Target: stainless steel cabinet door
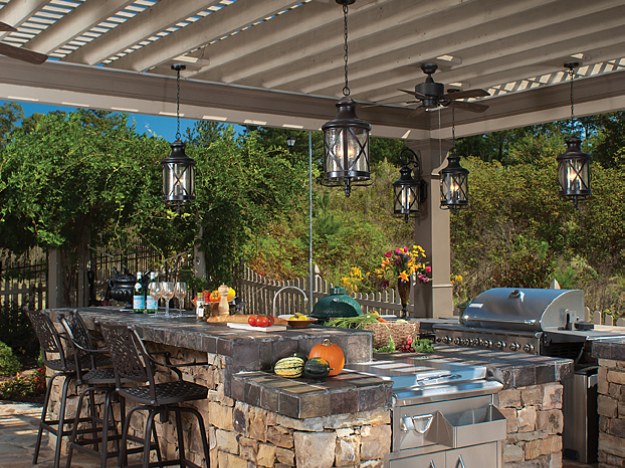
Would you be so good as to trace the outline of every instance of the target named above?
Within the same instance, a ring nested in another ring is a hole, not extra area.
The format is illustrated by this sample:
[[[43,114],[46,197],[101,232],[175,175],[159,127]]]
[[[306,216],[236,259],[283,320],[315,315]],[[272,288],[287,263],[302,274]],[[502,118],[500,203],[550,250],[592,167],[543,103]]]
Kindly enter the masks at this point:
[[[445,454],[445,468],[479,468],[496,467],[498,459],[497,452],[497,442],[479,445],[446,451]]]
[[[389,461],[389,468],[445,468],[445,452],[436,452],[436,453],[420,455],[401,459],[397,459]]]

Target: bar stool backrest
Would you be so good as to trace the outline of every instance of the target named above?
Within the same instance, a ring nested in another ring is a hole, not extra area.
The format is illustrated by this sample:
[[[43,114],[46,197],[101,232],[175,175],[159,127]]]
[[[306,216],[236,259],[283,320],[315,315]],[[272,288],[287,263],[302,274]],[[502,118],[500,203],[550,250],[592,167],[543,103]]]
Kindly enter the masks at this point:
[[[75,370],[75,366],[66,359],[60,337],[54,325],[48,316],[42,311],[26,311],[40,343],[43,361],[46,366],[54,370],[66,372]],[[60,359],[51,359],[50,354],[58,354]]]
[[[121,388],[121,380],[125,379],[136,382],[148,382],[151,389],[151,396],[152,400],[156,400],[154,374],[155,370],[148,353],[141,339],[134,328],[130,326],[101,323],[101,327],[104,338],[112,358],[118,388]]]
[[[82,347],[88,349],[95,349],[95,347],[89,331],[83,319],[75,309],[69,312],[62,314],[59,321],[61,322],[73,341],[74,341]]]

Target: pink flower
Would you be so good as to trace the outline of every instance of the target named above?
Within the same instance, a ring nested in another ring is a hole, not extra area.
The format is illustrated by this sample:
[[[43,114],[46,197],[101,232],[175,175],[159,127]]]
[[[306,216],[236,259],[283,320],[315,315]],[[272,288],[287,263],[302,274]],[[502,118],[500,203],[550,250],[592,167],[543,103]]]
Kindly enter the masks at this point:
[[[403,253],[402,252],[400,248],[396,248],[395,253],[399,255],[399,254]]]
[[[431,273],[432,269],[431,270],[431,266],[426,266],[425,270],[427,273]]]
[[[387,251],[385,254],[386,259],[387,258],[390,258],[392,254],[391,251]]]
[[[404,253],[408,253],[409,251],[407,247],[404,247],[403,249]]]

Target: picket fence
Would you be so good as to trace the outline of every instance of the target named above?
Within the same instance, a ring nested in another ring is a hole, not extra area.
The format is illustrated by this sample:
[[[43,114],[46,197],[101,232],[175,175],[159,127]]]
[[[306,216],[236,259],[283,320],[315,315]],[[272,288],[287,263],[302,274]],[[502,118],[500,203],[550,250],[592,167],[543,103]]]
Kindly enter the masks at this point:
[[[240,288],[239,295],[245,303],[245,313],[252,313],[273,315],[274,303],[274,296],[280,289],[286,286],[295,286],[305,291],[307,297],[310,294],[309,276],[288,281],[274,281],[266,278],[246,267],[240,281]],[[381,293],[356,293],[351,295],[359,302],[364,313],[376,311],[382,315],[391,314],[399,315],[402,306],[398,295],[393,288]],[[295,289],[285,289],[275,300],[275,315],[290,314],[297,312],[308,313],[308,305],[304,305],[304,296]],[[328,294],[334,285],[324,280],[319,275],[315,275],[313,282],[312,307],[321,299]],[[411,288],[410,304],[414,304],[413,292],[415,288]],[[415,316],[409,305],[408,310]]]
[[[4,307],[14,307],[36,309],[42,309],[46,307],[47,295],[47,259],[46,252],[39,249],[34,249],[27,254],[17,256],[7,251],[0,251],[0,304]]]

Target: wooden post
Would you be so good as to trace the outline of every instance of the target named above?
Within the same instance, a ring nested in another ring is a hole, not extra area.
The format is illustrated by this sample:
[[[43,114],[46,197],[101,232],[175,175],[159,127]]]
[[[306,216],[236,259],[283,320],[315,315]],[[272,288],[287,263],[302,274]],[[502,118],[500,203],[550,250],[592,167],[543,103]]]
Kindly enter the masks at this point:
[[[48,282],[47,301],[46,308],[59,308],[64,306],[64,291],[62,271],[61,260],[61,252],[59,249],[55,249],[48,252]]]

